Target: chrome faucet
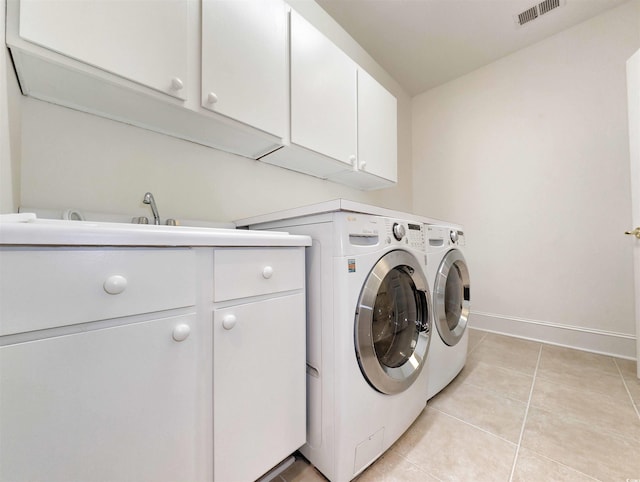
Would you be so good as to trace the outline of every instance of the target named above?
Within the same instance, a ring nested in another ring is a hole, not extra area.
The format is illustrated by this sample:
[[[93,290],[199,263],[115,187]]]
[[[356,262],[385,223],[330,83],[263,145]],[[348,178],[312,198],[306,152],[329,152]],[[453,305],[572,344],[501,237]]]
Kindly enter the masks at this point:
[[[156,204],[152,193],[151,192],[147,192],[144,196],[143,201],[144,204],[149,204],[151,208],[154,219],[154,224],[156,225],[161,225],[160,218]]]

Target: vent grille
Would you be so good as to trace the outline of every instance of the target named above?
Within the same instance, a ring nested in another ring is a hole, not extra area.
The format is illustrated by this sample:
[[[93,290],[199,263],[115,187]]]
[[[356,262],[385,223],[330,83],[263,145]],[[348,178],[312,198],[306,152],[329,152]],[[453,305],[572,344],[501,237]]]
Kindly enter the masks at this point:
[[[559,0],[546,0],[538,4],[538,8],[541,16],[547,13],[553,9],[557,8],[561,5],[560,4]]]
[[[515,18],[516,23],[520,26],[524,25],[557,8],[564,4],[566,0],[545,0],[539,3],[516,15]]]
[[[538,17],[538,11],[536,6],[534,6],[523,12],[518,15],[518,22],[520,25],[524,25],[524,24],[534,20]]]

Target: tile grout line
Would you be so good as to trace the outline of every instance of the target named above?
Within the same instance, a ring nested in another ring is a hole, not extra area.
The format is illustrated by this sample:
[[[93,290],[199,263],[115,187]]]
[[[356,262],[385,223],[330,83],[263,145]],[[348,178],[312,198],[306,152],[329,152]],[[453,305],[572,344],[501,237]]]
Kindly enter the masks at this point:
[[[440,482],[444,482],[442,479],[434,475],[430,472],[413,462],[407,458],[402,454],[394,451],[393,453],[415,468],[420,472],[427,474],[430,477]]]
[[[614,357],[614,362],[618,372],[622,380],[623,384],[631,402],[631,404],[639,419],[640,419],[640,410],[638,406],[635,402],[632,396],[625,379],[617,362]]]
[[[534,453],[539,457],[570,470],[570,471],[578,473],[583,476],[596,482],[602,482],[602,480],[598,479],[579,470],[575,468],[565,464],[538,452],[535,450],[527,449]]]
[[[512,482],[514,474],[524,433],[529,410],[531,403],[533,392],[535,386],[537,373],[540,363],[543,347],[541,343],[539,350],[535,371],[534,371],[532,383],[522,425],[519,438],[516,446],[516,450],[510,475],[509,482]]]
[[[487,335],[487,332],[484,332],[484,333],[478,342],[467,352],[467,359],[471,354],[471,353],[477,349],[478,347],[483,341]]]
[[[445,416],[453,419],[466,425],[482,432],[496,438],[513,445],[516,445],[516,443],[502,436],[496,434],[480,426],[474,424],[470,422],[455,416],[438,408],[432,407],[427,407],[431,410],[436,411]]]

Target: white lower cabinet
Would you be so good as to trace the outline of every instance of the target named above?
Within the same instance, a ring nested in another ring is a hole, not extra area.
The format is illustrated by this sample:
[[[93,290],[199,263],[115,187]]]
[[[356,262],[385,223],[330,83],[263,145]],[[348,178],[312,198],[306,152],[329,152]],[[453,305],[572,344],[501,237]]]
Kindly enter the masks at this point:
[[[304,246],[281,247],[163,248],[128,247],[0,246],[0,481],[17,482],[124,482],[203,481],[230,482],[255,480],[305,443],[306,435]]]
[[[214,384],[214,481],[253,481],[305,443],[306,435],[305,372],[305,323],[300,314],[304,312],[304,294],[299,294],[246,304],[214,311],[213,319],[214,353],[213,362]]]
[[[211,427],[198,426],[201,415],[201,346],[204,336],[196,308],[196,257],[193,249],[187,248],[28,246],[0,246],[0,400],[0,480],[15,482],[38,481],[190,481],[203,479],[202,452],[197,449],[211,433]]]
[[[7,345],[0,347],[0,481],[163,481],[196,480],[197,426],[197,353],[195,340],[198,336],[195,313]],[[178,342],[190,330],[188,336]]]
[[[280,248],[235,248],[214,250],[213,367],[213,448],[214,454],[213,469],[215,482],[251,481],[258,478],[305,443],[306,437],[306,335],[304,283],[305,253],[302,247]]]

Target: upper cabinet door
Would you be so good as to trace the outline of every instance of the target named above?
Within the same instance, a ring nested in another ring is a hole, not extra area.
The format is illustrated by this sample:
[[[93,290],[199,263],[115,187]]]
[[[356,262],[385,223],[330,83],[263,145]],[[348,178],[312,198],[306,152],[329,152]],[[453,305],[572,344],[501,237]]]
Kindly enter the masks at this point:
[[[86,63],[181,99],[185,99],[187,68],[187,0],[156,0],[151,2],[136,0],[103,0],[81,1],[47,0],[21,0],[19,33],[22,38]]]
[[[356,139],[356,64],[340,49],[298,14],[291,12],[291,142],[350,165],[355,160],[357,144]]]
[[[202,106],[267,132],[280,138],[285,137],[287,118],[287,8],[282,0],[202,0]]]
[[[364,70],[358,69],[358,170],[397,183],[397,99]]]

